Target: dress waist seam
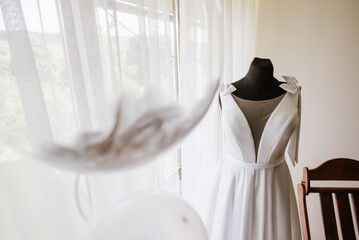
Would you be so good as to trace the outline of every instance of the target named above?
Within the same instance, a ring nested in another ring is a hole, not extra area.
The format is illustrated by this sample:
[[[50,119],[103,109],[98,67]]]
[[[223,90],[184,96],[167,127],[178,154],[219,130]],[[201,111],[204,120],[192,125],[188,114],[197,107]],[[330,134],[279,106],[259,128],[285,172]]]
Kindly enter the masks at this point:
[[[284,162],[285,162],[285,157],[283,154],[283,156],[273,161],[271,161],[267,163],[249,163],[238,160],[235,158],[231,156],[227,156],[225,161],[238,167],[253,169],[264,169],[273,168],[279,165]]]

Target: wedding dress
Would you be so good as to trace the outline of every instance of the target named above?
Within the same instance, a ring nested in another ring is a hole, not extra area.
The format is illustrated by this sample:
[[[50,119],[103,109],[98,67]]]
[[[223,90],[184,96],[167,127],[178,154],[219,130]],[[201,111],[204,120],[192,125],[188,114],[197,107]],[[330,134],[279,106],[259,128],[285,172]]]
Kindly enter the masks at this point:
[[[284,77],[288,81],[280,86],[287,91],[276,103],[274,109],[266,120],[259,140],[259,144],[255,144],[249,122],[232,94],[236,89],[232,84],[222,84],[220,91],[221,115],[223,134],[223,160],[215,181],[209,210],[207,226],[210,240],[274,240],[281,239],[290,240],[301,239],[299,219],[296,201],[290,173],[286,161],[286,154],[294,165],[297,160],[297,153],[300,122],[300,89],[294,77]]]

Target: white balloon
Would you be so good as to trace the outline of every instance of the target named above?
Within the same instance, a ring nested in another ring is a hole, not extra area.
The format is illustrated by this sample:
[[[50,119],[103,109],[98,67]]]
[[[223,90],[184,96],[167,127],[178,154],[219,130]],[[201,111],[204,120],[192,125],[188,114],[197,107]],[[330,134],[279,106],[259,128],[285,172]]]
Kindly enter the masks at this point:
[[[117,202],[100,220],[96,225],[92,237],[93,240],[180,240],[208,240],[207,234],[204,226],[199,216],[196,212],[188,203],[178,196],[167,192],[155,190],[139,192],[132,194]]]

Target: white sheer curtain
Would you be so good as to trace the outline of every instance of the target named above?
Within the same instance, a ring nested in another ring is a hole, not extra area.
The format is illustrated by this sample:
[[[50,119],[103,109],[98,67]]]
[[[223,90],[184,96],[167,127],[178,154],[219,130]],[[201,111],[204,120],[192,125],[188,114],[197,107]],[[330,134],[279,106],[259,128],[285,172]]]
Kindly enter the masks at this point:
[[[165,0],[0,0],[0,139],[0,239],[88,239],[92,225],[115,200],[130,192],[159,185],[178,192],[178,156],[176,150],[161,156],[162,160],[132,170],[102,174],[84,174],[79,176],[76,183],[75,173],[58,170],[21,157],[19,153],[32,152],[32,146],[47,141],[66,143],[76,134],[83,131],[101,131],[108,128],[114,120],[113,107],[117,101],[117,97],[124,93],[135,98],[150,96],[154,91],[162,101],[150,101],[152,107],[177,101],[178,97],[174,6],[172,1]],[[81,216],[75,202],[79,201]],[[74,187],[78,187],[78,194],[75,195]],[[139,108],[146,107],[146,101]]]
[[[31,152],[33,146],[45,141],[68,142],[76,134],[83,131],[104,131],[114,122],[113,106],[121,93],[135,98],[148,97],[145,103],[137,107],[144,109],[149,102],[151,107],[178,101],[184,108],[191,108],[197,100],[205,95],[210,82],[219,78],[223,81],[232,82],[243,74],[252,52],[253,34],[249,31],[254,23],[254,3],[249,0],[240,1],[220,0],[178,0],[180,16],[180,77],[177,81],[177,60],[175,14],[174,1],[164,0],[0,0],[0,185],[0,239],[88,239],[93,224],[114,201],[129,192],[158,185],[174,191],[179,191],[177,172],[181,158],[182,164],[183,196],[193,204],[199,212],[203,214],[203,208],[219,154],[217,125],[218,113],[215,104],[206,117],[178,151],[174,150],[162,156],[162,160],[132,170],[102,174],[82,174],[77,179],[74,173],[63,171],[20,157],[20,152]],[[75,201],[79,202],[82,215],[78,211]],[[149,97],[154,93],[158,94],[156,100]],[[75,185],[79,194],[74,194]]]
[[[180,45],[181,73],[180,84],[183,90],[182,94],[188,94],[189,88],[195,96],[201,93],[202,87],[198,83],[214,77],[220,72],[221,82],[234,82],[244,76],[254,56],[255,36],[255,1],[249,0],[221,0],[215,1],[209,6],[198,4],[198,1],[184,0],[180,2],[181,17],[180,28],[180,36],[184,38]],[[220,126],[218,97],[216,97],[211,108],[201,123],[184,143],[181,148],[182,158],[182,195],[194,206],[205,221],[206,206],[209,201],[212,184],[221,156],[221,131]],[[189,103],[192,99],[186,98]]]

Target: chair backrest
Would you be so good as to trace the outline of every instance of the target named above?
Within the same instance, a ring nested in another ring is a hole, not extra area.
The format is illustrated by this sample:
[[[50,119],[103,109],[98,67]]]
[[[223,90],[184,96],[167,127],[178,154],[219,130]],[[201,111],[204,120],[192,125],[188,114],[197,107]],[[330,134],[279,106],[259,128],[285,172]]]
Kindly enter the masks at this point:
[[[326,161],[318,167],[310,170],[305,166],[303,170],[303,180],[297,187],[303,240],[311,239],[308,219],[306,198],[309,193],[318,193],[319,195],[322,211],[324,230],[326,239],[339,239],[338,233],[341,233],[343,239],[356,239],[354,227],[353,216],[356,221],[357,225],[359,221],[359,187],[311,187],[311,181],[359,181],[359,161],[345,158],[337,158]],[[336,213],[339,220],[338,222],[340,226],[337,226]],[[352,211],[350,204],[350,198],[352,198]],[[359,229],[358,224],[356,229]],[[333,202],[333,195],[335,200]]]

